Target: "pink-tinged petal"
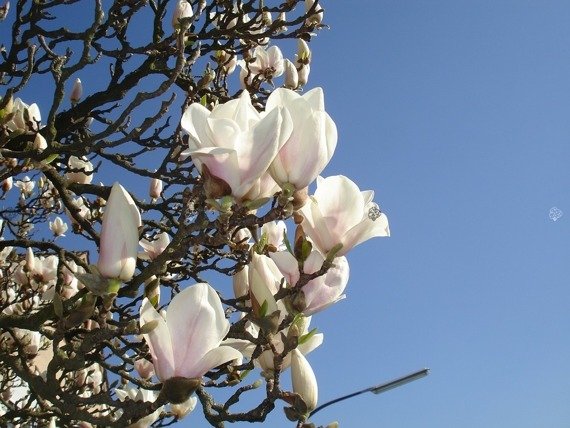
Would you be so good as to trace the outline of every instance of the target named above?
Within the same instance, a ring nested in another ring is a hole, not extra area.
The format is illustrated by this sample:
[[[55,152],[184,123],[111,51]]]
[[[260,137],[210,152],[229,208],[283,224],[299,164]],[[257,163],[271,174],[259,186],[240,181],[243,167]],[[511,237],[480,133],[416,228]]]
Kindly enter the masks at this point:
[[[131,279],[135,271],[139,239],[138,228],[141,224],[140,214],[132,198],[119,183],[114,183],[102,219],[102,227],[100,237],[100,243],[98,267],[102,275],[108,278],[116,278],[126,281]]]
[[[198,161],[202,164],[206,165],[212,175],[225,181],[231,188],[232,192],[236,192],[242,184],[241,180],[237,154],[235,150],[231,149],[213,147],[196,150],[192,152],[191,155],[194,162]]]
[[[320,212],[326,220],[331,235],[341,239],[345,232],[361,221],[363,213],[364,202],[360,190],[356,184],[346,177],[342,176],[334,176],[326,178],[317,189],[314,196],[318,201]]]
[[[311,281],[304,286],[303,289],[305,296],[306,309],[302,312],[307,316],[323,310],[345,297],[342,293],[346,287],[349,277],[349,266],[345,257],[337,257],[334,261],[334,265],[328,270],[326,274]],[[324,260],[319,253],[320,262],[316,262],[316,258],[311,270],[305,269],[306,273],[318,270]],[[317,252],[314,250],[312,254]]]
[[[389,237],[390,235],[388,220],[386,215],[382,213],[375,221],[367,217],[360,223],[355,226],[348,231],[343,238],[343,247],[337,254],[338,257],[346,254],[348,250],[361,243],[373,237]]]
[[[163,381],[174,376],[175,369],[171,339],[169,330],[166,322],[147,299],[144,298],[140,311],[140,327],[152,321],[157,321],[157,327],[149,333],[143,336],[149,347],[153,361],[155,371],[159,379]]]
[[[214,368],[230,361],[235,360],[241,361],[243,357],[241,353],[236,349],[230,346],[220,346],[211,350],[207,353],[197,362],[191,366],[181,367],[179,374],[181,376],[191,378],[197,378],[202,377],[205,373]]]
[[[192,103],[185,111],[181,120],[181,128],[189,134],[189,147],[191,151],[211,144],[210,137],[209,139],[207,120],[210,115],[210,111],[205,107],[198,103]]]
[[[217,347],[228,332],[230,326],[225,316],[220,299],[215,290],[205,283],[199,283],[187,288],[173,298],[168,308],[166,318],[172,340],[176,374],[183,376],[182,371],[192,370],[204,355],[212,349]]]
[[[306,233],[321,252],[325,254],[338,243],[340,243],[340,238],[333,235],[326,218],[322,214],[318,202],[312,199],[300,209],[304,217],[302,225]]]
[[[282,252],[270,253],[271,260],[273,260],[288,283],[293,287],[298,281],[300,276],[298,262],[292,254],[287,251],[280,251]]]

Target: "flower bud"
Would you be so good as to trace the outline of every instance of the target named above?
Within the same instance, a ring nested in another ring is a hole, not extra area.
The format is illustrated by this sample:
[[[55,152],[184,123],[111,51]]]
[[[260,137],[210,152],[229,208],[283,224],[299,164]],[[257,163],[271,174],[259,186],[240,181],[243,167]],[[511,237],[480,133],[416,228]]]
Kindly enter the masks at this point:
[[[4,5],[0,7],[0,21],[2,21],[7,17],[9,10],[10,6],[10,2],[8,0]]]
[[[47,142],[43,136],[39,133],[37,133],[34,140],[33,144],[33,148],[39,152],[41,152],[47,148],[48,147]]]
[[[4,193],[8,192],[13,186],[13,177],[11,176],[3,180],[1,186]]]
[[[177,30],[181,28],[180,20],[186,18],[191,18],[193,15],[193,11],[191,5],[185,0],[180,0],[177,5],[172,19],[172,25],[175,30]]]
[[[152,178],[150,185],[149,191],[149,195],[153,201],[159,198],[161,195],[163,188],[163,181],[158,178]]]
[[[323,10],[320,4],[320,2],[315,6],[316,0],[305,0],[305,13],[309,13],[314,6],[314,8],[314,10],[309,17],[305,20],[306,25],[311,26],[316,26],[322,24],[323,14]]]
[[[289,59],[285,59],[284,62],[285,76],[285,80],[284,85],[286,88],[293,89],[297,88],[298,84],[298,72],[293,63]]]
[[[303,65],[299,70],[298,68],[298,83],[299,87],[306,85],[308,81],[308,77],[310,72],[310,65],[306,64],[307,65]]]
[[[298,39],[298,46],[297,50],[296,61],[297,65],[310,64],[311,60],[311,51],[306,41],[302,39]]]
[[[303,400],[309,412],[316,408],[318,399],[318,387],[316,378],[312,369],[306,358],[304,356],[298,349],[294,349],[291,354],[291,372],[293,391],[298,394]]]
[[[140,359],[137,359],[134,363],[134,367],[137,372],[141,378],[147,380],[153,376],[154,374],[154,368],[153,363],[143,358]]]
[[[93,177],[93,164],[89,161],[85,159],[74,156],[70,156],[68,162],[68,166],[71,171],[66,173],[65,175],[68,180],[73,183],[84,184],[91,184]]]
[[[72,104],[76,104],[81,99],[83,92],[82,84],[81,79],[77,78],[74,83],[72,91],[70,95],[70,100]]]

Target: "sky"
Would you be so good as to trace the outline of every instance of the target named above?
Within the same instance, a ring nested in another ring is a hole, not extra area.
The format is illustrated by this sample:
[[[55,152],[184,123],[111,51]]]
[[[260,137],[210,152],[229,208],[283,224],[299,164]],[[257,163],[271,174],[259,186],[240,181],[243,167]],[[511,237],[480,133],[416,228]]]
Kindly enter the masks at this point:
[[[428,377],[381,395],[366,394],[332,406],[316,414],[312,421],[318,425],[338,420],[341,426],[503,428],[568,427],[570,378],[570,270],[569,255],[570,215],[570,3],[566,1],[477,0],[381,1],[336,2],[323,0],[328,30],[322,30],[310,44],[313,54],[308,88],[324,87],[326,107],[338,126],[339,140],[335,155],[323,175],[346,174],[363,189],[375,189],[375,200],[389,217],[392,237],[370,240],[348,253],[351,271],[346,300],[313,317],[312,325],[325,334],[324,344],[308,356],[319,383],[319,403],[428,366],[432,370]],[[274,427],[290,427],[278,406],[264,425]],[[205,426],[202,416],[194,412],[182,423],[182,427]],[[554,206],[563,214],[554,222],[548,215]]]

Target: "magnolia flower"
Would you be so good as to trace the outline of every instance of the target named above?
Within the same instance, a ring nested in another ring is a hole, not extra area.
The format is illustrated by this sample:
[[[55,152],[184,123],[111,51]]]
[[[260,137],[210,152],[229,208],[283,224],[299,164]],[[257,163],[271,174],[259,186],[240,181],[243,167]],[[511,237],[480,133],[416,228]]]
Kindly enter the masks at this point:
[[[226,75],[228,75],[234,72],[237,65],[237,60],[236,55],[222,50],[215,51],[214,57],[216,61],[220,66]]]
[[[275,263],[268,257],[253,252],[248,271],[248,281],[251,295],[260,307],[265,303],[267,307],[266,315],[269,315],[280,309],[279,308],[274,296],[278,291],[283,277]]]
[[[243,196],[242,200],[247,201],[253,201],[258,200],[264,198],[270,198],[276,194],[280,190],[279,186],[273,179],[270,174],[266,172],[259,179],[255,181],[253,185],[247,193]]]
[[[150,379],[154,374],[154,367],[152,363],[146,359],[142,358],[135,360],[134,365],[134,367],[140,377],[146,380]]]
[[[316,88],[306,93],[302,96],[291,90],[283,88],[278,88],[268,97],[266,111],[279,107],[285,108],[291,116],[293,124],[293,131],[271,164],[269,171],[276,182],[282,186],[287,183],[292,184],[298,190],[307,187],[321,172],[331,159],[337,144],[337,131],[335,123],[324,110],[324,96],[321,88]]]
[[[135,273],[139,237],[138,228],[141,224],[141,217],[139,211],[131,197],[119,183],[115,183],[112,187],[102,219],[102,227],[100,237],[98,269],[103,277],[129,281]]]
[[[234,359],[241,359],[241,353],[229,346],[219,346],[230,329],[230,322],[226,319],[220,298],[214,289],[206,283],[199,283],[185,289],[174,297],[168,307],[164,319],[145,297],[140,312],[140,323],[141,327],[150,322],[156,321],[157,326],[149,333],[143,335],[149,347],[157,376],[162,382],[173,377],[194,378],[200,378],[211,369]]]
[[[238,64],[241,68],[240,75],[240,80],[244,87],[251,85],[251,84],[256,76],[259,80],[266,81],[264,80],[271,81],[274,77],[278,77],[282,75],[284,71],[284,62],[281,50],[276,46],[272,46],[267,49],[261,46],[257,46],[251,55],[256,59],[252,62],[239,61]]]
[[[65,175],[68,180],[73,183],[84,184],[91,184],[93,177],[93,164],[89,161],[85,159],[79,158],[75,156],[70,156],[68,162],[68,171]]]
[[[305,357],[297,348],[292,351],[291,362],[291,373],[293,392],[294,392],[300,395],[307,407],[308,413],[316,408],[318,398],[318,387],[315,375],[310,365]]]
[[[338,244],[342,244],[342,248],[335,254],[339,256],[345,255],[351,248],[373,237],[379,237],[390,236],[388,221],[386,216],[373,201],[374,191],[360,191],[357,185],[345,176],[339,175],[326,178],[318,177],[317,182],[317,188],[315,193],[307,204],[300,209],[304,218],[302,225],[305,232],[320,251],[325,254]]]
[[[50,229],[56,237],[63,236],[65,236],[65,232],[69,229],[66,223],[58,216],[57,216],[53,222],[49,222],[49,227]]]
[[[76,104],[81,98],[83,93],[83,89],[81,79],[77,78],[74,83],[71,94],[70,95],[70,100],[72,104]]]
[[[265,373],[269,375],[275,370],[274,361],[274,353],[270,348],[261,353],[255,362]],[[306,340],[299,344],[297,348],[303,355],[307,355],[322,344],[324,337],[323,333],[317,333],[312,335]],[[283,337],[280,333],[279,335],[274,335],[271,339],[273,345],[278,353],[282,353],[284,349],[284,345],[282,341]],[[306,335],[309,331],[309,325],[312,317],[305,317],[302,323],[301,329],[297,332],[299,337]],[[292,363],[292,354],[288,353],[283,359],[281,367],[282,370],[286,370]],[[286,338],[290,333],[292,326],[281,331]]]
[[[151,181],[149,189],[149,195],[153,201],[159,198],[161,195],[163,188],[163,183],[161,179],[157,178],[152,178]]]
[[[35,182],[31,180],[28,176],[24,176],[23,180],[17,180],[15,184],[14,185],[18,188],[20,189],[21,195],[25,197],[30,196],[35,186]]]
[[[193,13],[191,5],[188,1],[184,0],[180,0],[177,5],[173,15],[172,21],[172,25],[174,29],[180,29],[180,19],[191,18],[193,15]]]
[[[284,86],[290,89],[294,89],[298,87],[298,72],[295,66],[289,59],[285,59],[284,65],[285,75],[285,79]]]
[[[181,121],[181,126],[189,135],[189,152],[194,162],[206,180],[206,184],[210,197],[219,197],[231,194],[237,199],[244,197],[267,170],[275,155],[291,133],[290,115],[278,107],[262,116],[252,105],[248,91],[243,91],[239,98],[216,106],[211,112],[199,103],[193,103],[186,110]]]
[[[148,260],[153,260],[160,255],[169,244],[170,242],[170,236],[165,232],[161,232],[155,236],[153,240],[149,240],[145,238],[141,239],[139,243],[142,248],[143,246],[144,252],[140,254],[141,258]]]
[[[343,292],[348,282],[349,276],[349,266],[346,257],[338,257],[334,259],[334,265],[328,270],[326,274],[318,277],[310,281],[301,288],[304,296],[304,307],[299,310],[306,315],[310,315],[323,310],[335,303],[345,298]],[[290,285],[294,286],[300,278],[299,264],[293,255],[287,251],[282,251],[277,253],[271,253],[270,255]],[[318,271],[322,266],[325,259],[318,251],[313,250],[303,264],[303,271],[307,274],[311,274]]]
[[[27,105],[19,98],[17,98],[12,105],[11,111],[14,115],[11,120],[7,123],[7,127],[11,131],[27,132],[28,131],[36,132],[39,130],[41,121],[41,116],[39,108],[37,104]]]
[[[268,244],[273,245],[277,249],[281,251],[285,249],[285,237],[287,230],[285,222],[281,220],[277,221],[272,221],[264,224],[261,229],[261,234],[266,236]]]
[[[305,0],[305,13],[309,13],[314,6],[314,9],[311,14],[306,20],[305,22],[307,26],[313,26],[322,24],[323,14],[323,10],[319,2],[315,7],[316,0]]]

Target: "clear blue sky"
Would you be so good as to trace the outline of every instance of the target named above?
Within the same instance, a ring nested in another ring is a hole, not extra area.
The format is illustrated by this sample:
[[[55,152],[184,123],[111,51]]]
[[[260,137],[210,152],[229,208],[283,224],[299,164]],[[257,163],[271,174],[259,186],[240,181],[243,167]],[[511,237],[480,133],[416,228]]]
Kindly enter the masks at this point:
[[[313,317],[313,325],[325,334],[324,344],[308,356],[320,384],[320,403],[425,366],[432,369],[429,377],[379,396],[368,394],[333,406],[317,414],[313,422],[323,425],[337,419],[343,427],[422,427],[503,428],[568,427],[570,423],[570,256],[570,2],[503,0],[368,1],[346,2],[324,1],[326,23],[332,27],[312,41],[313,58],[309,87],[324,86],[326,106],[339,128],[339,142],[335,156],[323,175],[345,174],[365,189],[375,189],[377,201],[389,217],[393,237],[371,240],[350,252],[351,275],[346,300]],[[265,426],[291,427],[277,408]],[[179,426],[206,426],[201,415],[194,413]],[[549,210],[556,205],[565,214],[555,222],[549,219]],[[131,190],[145,195],[145,188]]]
[[[392,238],[368,242],[349,253],[352,273],[347,300],[314,318],[325,334],[325,344],[311,356],[321,388],[320,401],[423,366],[432,368],[430,377],[377,397],[371,394],[341,403],[321,412],[314,422],[325,423],[337,417],[343,426],[414,427],[569,427],[570,353],[570,250],[570,3],[563,1],[360,1],[350,7],[329,1],[325,19],[333,29],[320,34],[313,44],[314,60],[311,84],[325,87],[327,107],[340,129],[339,147],[327,174],[346,173],[363,187],[376,189],[377,199],[390,218]],[[554,205],[567,214],[553,223],[547,215]]]

